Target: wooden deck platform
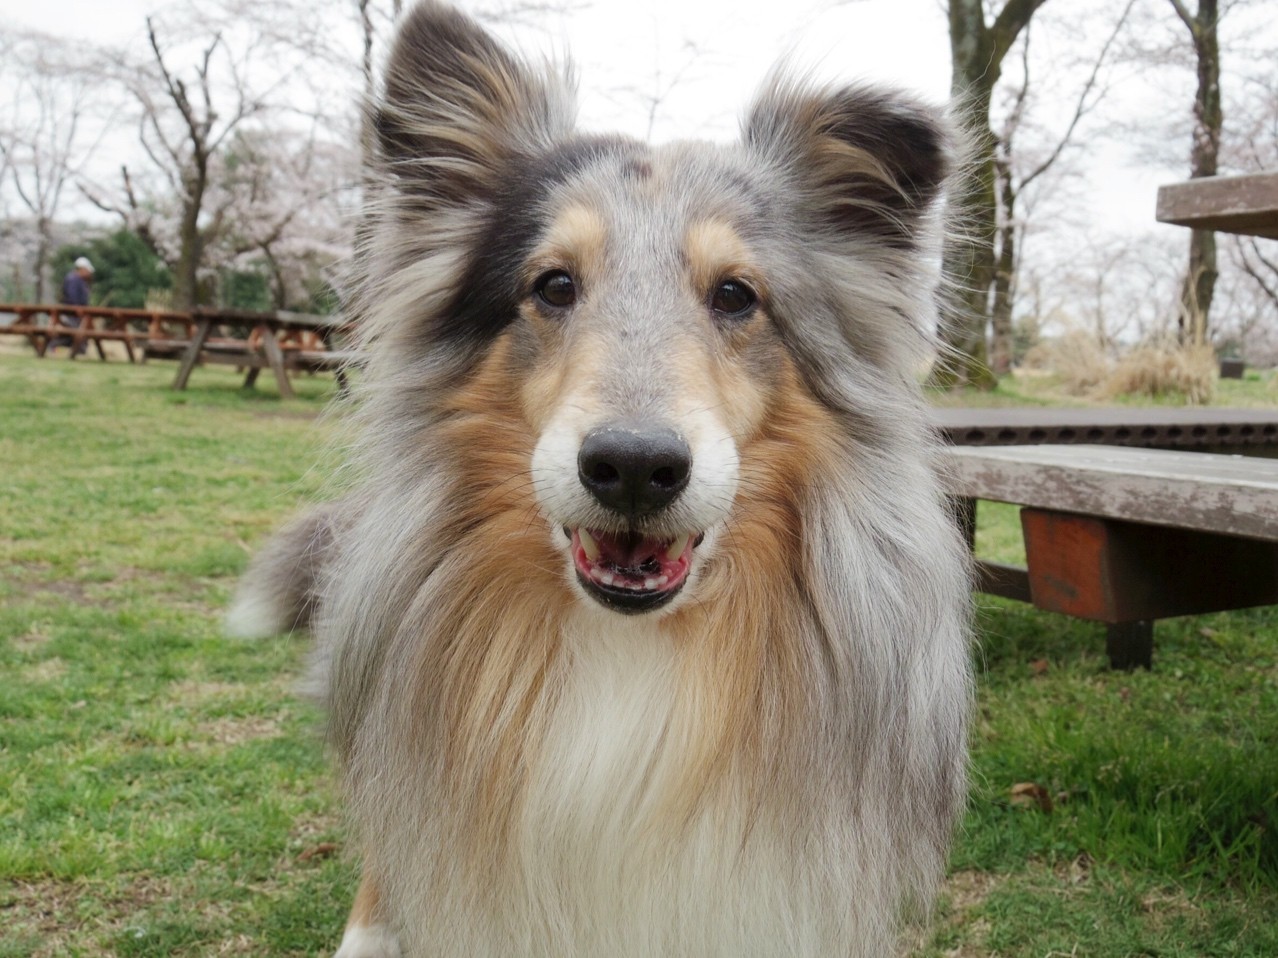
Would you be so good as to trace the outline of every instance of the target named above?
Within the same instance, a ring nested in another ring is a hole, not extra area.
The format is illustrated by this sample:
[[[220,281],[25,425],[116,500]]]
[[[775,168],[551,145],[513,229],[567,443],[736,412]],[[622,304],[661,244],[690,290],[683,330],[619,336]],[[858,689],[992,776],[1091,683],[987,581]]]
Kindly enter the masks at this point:
[[[1232,447],[1270,447],[1278,453],[1278,409],[1178,407],[989,408],[934,408],[933,420],[947,441],[956,446],[982,446],[1060,444],[1094,444],[1156,448],[1205,450]],[[1239,448],[1231,451],[1261,452],[1268,450]]]

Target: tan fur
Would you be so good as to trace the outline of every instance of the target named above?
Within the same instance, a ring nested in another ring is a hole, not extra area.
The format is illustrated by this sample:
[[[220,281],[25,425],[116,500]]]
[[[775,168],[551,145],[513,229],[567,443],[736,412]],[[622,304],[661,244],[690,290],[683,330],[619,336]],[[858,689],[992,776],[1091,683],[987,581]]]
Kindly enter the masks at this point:
[[[560,629],[557,612],[573,600],[565,582],[550,573],[558,561],[547,545],[526,478],[532,434],[518,404],[519,372],[510,364],[509,340],[499,340],[473,379],[448,404],[455,416],[444,428],[449,442],[470,452],[458,482],[457,525],[461,532],[458,550],[474,558],[462,590],[451,593],[448,605],[435,611],[441,632],[454,637],[453,643],[422,647],[414,670],[428,684],[417,693],[427,699],[443,689],[444,697],[437,706],[444,719],[446,777],[456,790],[455,799],[473,809],[475,828],[470,836],[476,869],[491,866],[491,849],[507,846],[506,835],[522,789],[520,771],[530,761],[524,750],[534,746],[546,675],[558,654]],[[484,602],[478,592],[499,586],[510,602]],[[511,554],[522,556],[520,563],[509,563]]]
[[[357,890],[347,923],[347,929],[355,927],[366,928],[385,922],[386,916],[382,907],[380,890],[372,876],[364,875]]]
[[[719,280],[735,278],[747,281],[766,299],[767,290],[761,271],[753,262],[753,256],[747,245],[733,228],[720,220],[710,219],[696,222],[690,226],[684,239],[684,248],[693,289],[707,294]]]
[[[603,273],[607,230],[598,213],[584,206],[574,205],[561,212],[551,223],[544,238],[530,260],[525,272],[525,280],[530,284],[541,273],[554,269],[562,269],[584,280],[586,284]]]

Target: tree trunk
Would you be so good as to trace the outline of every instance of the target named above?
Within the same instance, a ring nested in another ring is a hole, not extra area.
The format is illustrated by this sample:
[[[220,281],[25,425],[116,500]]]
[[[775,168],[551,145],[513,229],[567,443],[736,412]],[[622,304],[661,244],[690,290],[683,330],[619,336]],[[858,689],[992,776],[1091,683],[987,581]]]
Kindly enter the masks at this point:
[[[998,382],[988,362],[987,329],[991,321],[991,299],[995,276],[996,201],[995,138],[990,125],[990,109],[993,90],[1000,76],[1002,60],[1032,15],[1047,0],[1007,0],[991,24],[987,24],[982,0],[948,0],[952,62],[952,91],[971,137],[971,158],[957,185],[957,202],[962,234],[948,238],[943,255],[943,271],[955,292],[953,321],[941,331],[943,353],[931,376],[932,384],[944,387],[971,386],[991,389]]]
[[[1223,116],[1220,85],[1220,56],[1218,38],[1218,0],[1199,0],[1197,13],[1191,17],[1178,0],[1172,2],[1190,32],[1195,52],[1197,86],[1194,104],[1194,127],[1191,151],[1191,179],[1217,175]],[[1179,321],[1179,338],[1184,344],[1203,345],[1209,340],[1209,316],[1217,275],[1217,251],[1214,231],[1193,230],[1190,237],[1188,265],[1182,288]]]
[[[1006,156],[996,161],[995,169],[999,188],[1001,220],[998,224],[998,247],[993,279],[993,300],[991,310],[991,351],[990,366],[995,376],[1003,376],[1010,372],[1013,359],[1013,294],[1016,265],[1016,232],[1015,209],[1016,192],[1010,158]]]
[[[179,248],[178,261],[174,269],[174,282],[172,296],[173,309],[183,311],[192,309],[198,302],[198,277],[204,254],[205,237],[200,228],[199,218],[207,185],[207,169],[208,159],[197,149],[193,162],[195,169],[184,186],[183,208],[179,228]]]
[[[187,199],[184,203],[179,229],[179,250],[178,259],[173,271],[172,308],[179,311],[188,311],[196,305],[198,271],[202,256],[202,239],[198,226],[199,207]]]
[[[47,275],[50,244],[49,237],[50,223],[42,218],[38,225],[39,237],[36,250],[35,269],[35,290],[34,303],[46,303]]]

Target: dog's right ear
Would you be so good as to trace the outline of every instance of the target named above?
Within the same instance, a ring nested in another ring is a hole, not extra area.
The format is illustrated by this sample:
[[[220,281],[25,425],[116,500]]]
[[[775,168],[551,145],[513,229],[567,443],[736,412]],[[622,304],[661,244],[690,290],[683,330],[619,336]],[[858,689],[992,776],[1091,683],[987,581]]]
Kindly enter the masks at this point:
[[[515,159],[542,151],[572,130],[575,108],[571,86],[565,77],[548,68],[539,74],[515,59],[475,21],[450,7],[428,0],[417,5],[402,22],[387,68],[384,95],[373,111],[378,163],[403,192],[432,205],[454,203],[488,193],[501,181]]]

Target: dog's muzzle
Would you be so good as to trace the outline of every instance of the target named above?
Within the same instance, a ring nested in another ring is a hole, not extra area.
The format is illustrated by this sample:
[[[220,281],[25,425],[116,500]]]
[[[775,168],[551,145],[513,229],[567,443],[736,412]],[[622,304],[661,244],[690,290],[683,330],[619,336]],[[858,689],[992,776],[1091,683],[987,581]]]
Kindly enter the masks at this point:
[[[615,532],[583,528],[565,529],[571,539],[573,558],[579,581],[590,595],[608,607],[627,614],[655,610],[673,599],[687,580],[692,561],[692,551],[701,540],[700,532],[689,532],[669,538],[657,538],[632,531],[645,519],[657,515],[672,505],[687,486],[692,469],[692,454],[687,442],[672,430],[635,428],[623,425],[607,425],[590,432],[581,443],[578,458],[578,474],[581,484],[596,502],[619,517],[630,531]]]

